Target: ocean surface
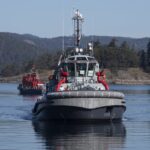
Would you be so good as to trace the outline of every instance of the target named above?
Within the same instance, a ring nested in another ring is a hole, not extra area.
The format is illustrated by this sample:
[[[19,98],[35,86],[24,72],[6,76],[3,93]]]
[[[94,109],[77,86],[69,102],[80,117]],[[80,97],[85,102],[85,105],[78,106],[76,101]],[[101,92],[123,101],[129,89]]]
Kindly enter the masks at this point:
[[[6,84],[0,83],[0,150],[150,150],[150,85],[111,85],[111,89],[124,92],[126,101],[127,107],[122,123],[103,123],[87,124],[78,122],[78,123],[52,122],[32,122],[32,109],[35,103],[38,96],[23,96],[19,95],[17,88],[17,84]]]

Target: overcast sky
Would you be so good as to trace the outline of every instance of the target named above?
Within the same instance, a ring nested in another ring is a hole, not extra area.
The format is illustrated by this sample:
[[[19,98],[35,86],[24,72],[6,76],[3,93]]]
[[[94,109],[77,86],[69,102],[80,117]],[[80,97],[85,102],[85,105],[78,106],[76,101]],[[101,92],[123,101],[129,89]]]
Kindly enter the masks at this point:
[[[65,35],[72,35],[73,31],[72,17],[74,9],[79,9],[83,15],[85,19],[83,26],[83,31],[84,35],[90,35],[113,36],[118,36],[139,38],[142,37],[150,37],[150,0],[0,0],[0,32],[10,32],[24,34],[32,34],[41,37],[55,37]]]

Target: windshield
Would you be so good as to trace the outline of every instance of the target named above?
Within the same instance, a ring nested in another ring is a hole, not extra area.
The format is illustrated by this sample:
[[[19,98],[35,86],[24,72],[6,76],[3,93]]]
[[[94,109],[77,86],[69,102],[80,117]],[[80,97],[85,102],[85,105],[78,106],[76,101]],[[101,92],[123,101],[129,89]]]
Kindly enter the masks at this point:
[[[76,66],[77,73],[77,77],[81,77],[86,76],[86,72],[87,64],[85,63],[77,63]]]
[[[68,66],[68,70],[69,76],[75,76],[75,68],[74,63],[68,63],[67,66]]]
[[[91,77],[92,77],[94,73],[95,67],[96,64],[94,63],[89,63],[88,68],[88,76]]]

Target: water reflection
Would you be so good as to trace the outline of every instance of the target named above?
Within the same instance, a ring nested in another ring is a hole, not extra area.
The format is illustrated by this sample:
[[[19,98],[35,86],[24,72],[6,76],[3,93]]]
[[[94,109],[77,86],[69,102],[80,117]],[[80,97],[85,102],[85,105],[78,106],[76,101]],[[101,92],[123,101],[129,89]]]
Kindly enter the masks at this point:
[[[121,123],[97,123],[93,124],[77,123],[73,123],[57,122],[33,122],[33,126],[35,131],[38,138],[40,137],[44,144],[45,149],[50,150],[50,149],[73,150],[77,150],[75,149],[82,150],[89,150],[93,149],[95,150],[99,149],[104,150],[110,150],[116,148],[123,148],[125,143],[126,131],[125,126]]]
[[[125,94],[131,94],[135,95],[140,94],[150,94],[150,90],[119,90],[119,91],[124,93]]]
[[[27,95],[23,96],[25,95],[21,95],[24,101],[31,101],[36,102],[38,98],[39,99],[42,98],[42,94],[41,96],[37,95],[31,95],[33,96]]]
[[[150,94],[150,85],[110,85],[110,89],[112,90],[116,90],[124,93],[125,94],[132,94],[136,95],[141,94]]]

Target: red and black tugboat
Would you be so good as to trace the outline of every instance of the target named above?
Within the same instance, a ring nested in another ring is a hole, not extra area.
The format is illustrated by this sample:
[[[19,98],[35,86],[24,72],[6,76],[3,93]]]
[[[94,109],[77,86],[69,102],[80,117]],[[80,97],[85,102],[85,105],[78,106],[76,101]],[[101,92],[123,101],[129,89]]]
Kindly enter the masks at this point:
[[[41,95],[43,92],[45,88],[44,87],[44,83],[42,81],[41,82],[37,73],[33,68],[31,72],[32,73],[29,73],[23,76],[22,78],[22,82],[23,83],[19,84],[18,89],[19,90],[21,95]]]
[[[93,54],[93,47],[92,43],[88,43],[87,48],[83,49],[80,45],[81,34],[81,30],[83,18],[79,11],[77,10],[73,18],[74,24],[74,34],[75,44],[73,48],[69,50],[64,51],[61,56],[56,69],[52,78],[47,85],[47,89],[46,92],[41,99],[38,99],[33,109],[33,119],[38,120],[86,120],[90,121],[101,120],[122,120],[123,114],[126,109],[126,107],[123,93],[115,91],[110,91],[108,85],[106,81],[104,71],[100,67],[98,62]]]

